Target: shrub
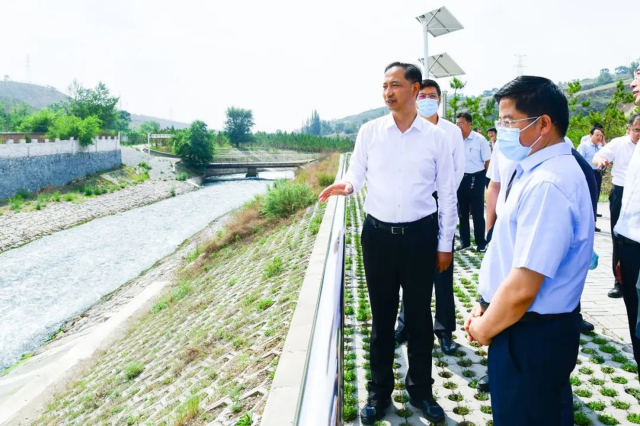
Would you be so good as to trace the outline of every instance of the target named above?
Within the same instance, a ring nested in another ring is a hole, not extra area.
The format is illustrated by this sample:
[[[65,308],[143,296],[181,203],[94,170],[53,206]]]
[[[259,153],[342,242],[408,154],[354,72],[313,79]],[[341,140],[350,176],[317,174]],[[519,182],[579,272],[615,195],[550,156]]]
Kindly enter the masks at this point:
[[[250,426],[253,424],[253,420],[250,412],[245,412],[241,417],[235,424],[235,426]]]
[[[186,181],[188,178],[188,174],[185,172],[181,172],[181,173],[177,175],[176,179],[179,181]]]
[[[268,262],[265,268],[263,275],[265,279],[271,278],[282,273],[284,269],[282,259],[279,257],[275,257],[272,261]]]
[[[125,376],[127,380],[130,380],[134,378],[139,376],[143,371],[145,367],[142,363],[138,362],[132,362],[125,367]]]
[[[580,411],[575,413],[574,414],[574,422],[576,425],[583,426],[588,426],[593,424],[593,422],[584,412]]]
[[[598,416],[598,420],[602,423],[606,425],[616,425],[620,423],[613,416],[605,414],[599,414]]]
[[[149,169],[150,171],[152,167],[147,163],[143,161],[138,164],[138,167],[140,167],[148,171]]]
[[[305,183],[299,183],[283,180],[278,180],[269,188],[265,198],[262,213],[271,218],[281,218],[286,217],[294,213],[300,209],[308,206],[315,201],[315,197],[312,192],[310,186]]]
[[[258,311],[263,311],[267,309],[273,305],[274,303],[275,302],[271,299],[263,299],[258,302],[257,307]]]
[[[331,175],[327,173],[318,173],[317,177],[318,179],[318,183],[321,187],[325,187],[330,185],[334,183],[334,176]]]
[[[19,194],[16,194],[15,196],[9,199],[9,203],[10,207],[13,211],[20,211],[24,202],[24,198]]]
[[[51,139],[59,138],[64,140],[73,137],[78,138],[81,146],[87,146],[92,144],[94,138],[98,136],[102,122],[97,116],[93,115],[83,119],[75,116],[65,115],[59,115],[47,133],[47,137]]]

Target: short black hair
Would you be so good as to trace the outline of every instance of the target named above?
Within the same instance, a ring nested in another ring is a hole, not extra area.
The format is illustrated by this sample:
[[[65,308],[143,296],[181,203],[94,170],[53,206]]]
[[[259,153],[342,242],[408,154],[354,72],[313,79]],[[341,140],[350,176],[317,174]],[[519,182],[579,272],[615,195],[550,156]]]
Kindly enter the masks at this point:
[[[501,99],[506,98],[514,100],[515,108],[531,117],[538,117],[547,114],[558,130],[560,136],[565,137],[569,123],[569,111],[567,99],[563,93],[557,85],[547,78],[535,76],[519,76],[502,87],[494,96],[495,100],[499,103]]]
[[[385,73],[390,69],[394,67],[398,67],[403,68],[405,74],[405,78],[412,84],[417,83],[421,83],[422,79],[422,73],[420,69],[415,65],[408,63],[394,62],[390,64],[385,68]]]
[[[436,81],[430,79],[426,79],[421,81],[420,90],[430,87],[434,87],[437,91],[438,97],[441,97],[441,91],[440,87]]]
[[[456,118],[464,118],[468,123],[472,123],[473,121],[471,114],[470,114],[466,112],[461,112],[463,113],[458,113],[456,116]]]
[[[599,129],[604,129],[604,128],[603,124],[599,123],[597,123],[597,122],[593,124],[593,127]]]
[[[487,128],[487,133],[491,131],[495,132],[496,133],[497,133],[497,129],[493,127],[492,127],[488,129]]]
[[[590,132],[591,135],[593,135],[596,130],[600,130],[603,134],[604,136],[604,128],[598,127],[594,125]]]
[[[635,121],[640,120],[640,113],[635,114],[631,115],[628,122],[628,126],[631,127],[632,127],[635,122]]]

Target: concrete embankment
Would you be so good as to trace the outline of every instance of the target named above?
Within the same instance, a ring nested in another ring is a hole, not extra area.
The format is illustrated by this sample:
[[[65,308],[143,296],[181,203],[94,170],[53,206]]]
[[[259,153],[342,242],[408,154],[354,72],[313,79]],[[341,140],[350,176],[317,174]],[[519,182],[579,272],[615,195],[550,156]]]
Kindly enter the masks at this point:
[[[277,228],[264,231],[250,243],[240,241],[206,258],[201,257],[180,274],[176,273],[183,263],[195,259],[195,243],[180,250],[76,320],[68,331],[20,366],[0,379],[0,413],[12,412],[0,419],[10,425],[107,424],[209,424],[234,425],[242,418],[259,422],[305,274],[317,228],[309,225],[325,212],[317,205]],[[217,228],[209,228],[209,238]],[[163,289],[164,283],[172,283]]]

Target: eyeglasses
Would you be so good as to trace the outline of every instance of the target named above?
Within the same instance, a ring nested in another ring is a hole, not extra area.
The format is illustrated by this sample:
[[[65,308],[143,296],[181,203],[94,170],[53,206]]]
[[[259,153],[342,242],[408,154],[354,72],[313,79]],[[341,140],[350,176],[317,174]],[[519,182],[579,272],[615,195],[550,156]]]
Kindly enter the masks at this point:
[[[539,118],[539,116],[535,116],[537,117],[531,117],[515,120],[507,119],[499,120],[495,121],[495,126],[497,127],[512,128],[512,124],[520,122],[530,120],[534,120]]]
[[[426,94],[419,94],[417,98],[419,100],[429,99],[434,100],[438,100],[439,98],[440,97],[434,94],[424,95]]]

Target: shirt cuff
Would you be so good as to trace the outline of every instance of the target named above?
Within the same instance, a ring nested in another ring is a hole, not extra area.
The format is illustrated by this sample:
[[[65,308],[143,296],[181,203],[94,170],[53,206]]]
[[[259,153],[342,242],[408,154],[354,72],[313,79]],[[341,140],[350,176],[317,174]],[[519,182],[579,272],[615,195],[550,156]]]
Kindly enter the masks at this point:
[[[451,253],[452,251],[452,242],[439,239],[438,241],[438,245],[437,250],[439,252]]]

